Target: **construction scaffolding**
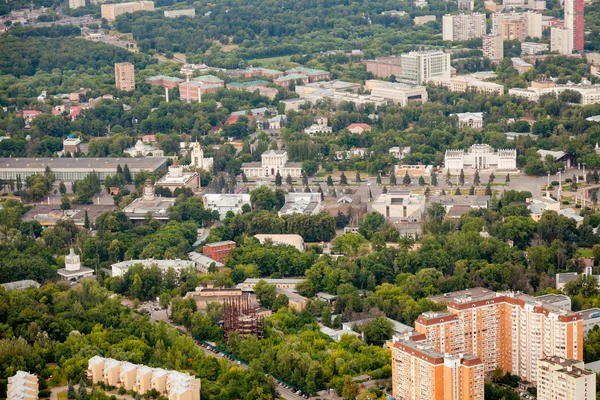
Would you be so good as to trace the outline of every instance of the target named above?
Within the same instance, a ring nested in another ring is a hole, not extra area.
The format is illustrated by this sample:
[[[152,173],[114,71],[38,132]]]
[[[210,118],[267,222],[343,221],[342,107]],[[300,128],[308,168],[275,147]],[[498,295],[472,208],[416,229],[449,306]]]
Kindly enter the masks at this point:
[[[243,337],[252,335],[260,339],[263,337],[264,322],[264,318],[260,311],[259,307],[250,306],[250,296],[245,292],[241,297],[237,298],[226,299],[223,304],[223,319],[224,339],[227,343],[230,332],[237,332]]]

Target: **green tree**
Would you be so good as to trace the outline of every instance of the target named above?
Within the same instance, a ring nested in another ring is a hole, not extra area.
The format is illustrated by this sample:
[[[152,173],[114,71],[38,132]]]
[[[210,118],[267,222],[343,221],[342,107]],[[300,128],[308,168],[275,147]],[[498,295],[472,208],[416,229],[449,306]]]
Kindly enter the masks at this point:
[[[86,229],[90,229],[90,225],[91,227],[90,221],[87,210],[85,210],[84,219],[84,228]]]
[[[409,172],[406,172],[403,179],[403,184],[406,185],[410,185],[411,183],[411,179],[408,173]]]
[[[63,210],[67,210],[71,209],[71,204],[68,197],[64,196],[61,199],[60,209]]]
[[[66,186],[62,180],[59,184],[59,193],[63,196],[65,195],[67,190],[66,187]]]
[[[393,326],[392,322],[383,317],[379,317],[375,319],[364,324],[360,328],[361,332],[364,334],[364,338],[367,343],[379,346],[382,346],[385,342],[391,338],[391,335]]]
[[[281,186],[282,184],[282,178],[278,170],[275,177],[275,185],[277,186]]]
[[[431,185],[433,186],[437,186],[438,184],[437,175],[433,170],[431,173]]]
[[[461,169],[459,177],[459,183],[461,186],[464,185],[465,179],[464,171],[465,170]]]
[[[123,168],[123,177],[125,181],[127,184],[131,184],[132,182],[132,175],[130,171],[127,163],[126,163]]]
[[[275,285],[269,284],[263,280],[261,278],[254,287],[254,291],[258,300],[263,307],[270,309],[272,308],[277,297],[276,289]]]
[[[68,385],[67,398],[70,400],[75,400],[77,397],[77,395],[73,385],[72,382],[69,382]]]
[[[340,178],[340,184],[343,185],[347,185],[347,179],[344,173],[345,172],[342,172]]]
[[[492,190],[490,184],[491,183],[488,183],[485,190],[485,195],[487,196],[491,196],[492,194]]]
[[[511,174],[507,173],[505,179],[505,183],[508,183],[506,184],[510,183],[511,179],[510,181],[510,175]]]
[[[420,176],[418,182],[418,183],[420,186],[424,186],[425,185],[425,181],[423,176]]]
[[[291,186],[293,184],[293,180],[290,174],[288,174],[286,178],[286,183]]]
[[[360,173],[357,170],[355,178],[356,183],[360,184],[362,182],[361,179]]]
[[[480,177],[479,170],[476,170],[474,176],[474,183],[473,181],[474,186],[479,186],[480,184]]]
[[[328,175],[327,180],[327,186],[329,187],[333,187],[334,184],[331,175]]]
[[[344,399],[349,400],[355,400],[357,395],[358,395],[358,384],[352,380],[353,379],[349,376],[344,377],[344,381],[341,395]]]
[[[394,172],[392,170],[392,174],[391,172],[389,179],[390,185],[396,185],[397,183],[396,177]]]

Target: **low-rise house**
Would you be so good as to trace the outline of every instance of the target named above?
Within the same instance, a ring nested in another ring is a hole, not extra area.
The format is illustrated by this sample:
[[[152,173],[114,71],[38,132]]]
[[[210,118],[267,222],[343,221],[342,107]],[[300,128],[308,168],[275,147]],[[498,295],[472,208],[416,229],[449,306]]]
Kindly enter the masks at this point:
[[[365,123],[353,123],[348,126],[347,129],[351,132],[355,134],[361,134],[367,131],[369,131],[373,128],[371,126]]]
[[[306,74],[293,73],[288,75],[282,76],[273,80],[276,85],[281,86],[287,88],[291,85],[301,84],[305,85],[309,83],[310,79]]]
[[[287,295],[289,302],[287,307],[294,309],[298,312],[304,310],[308,301],[306,297],[299,295],[296,290],[281,288],[277,288],[277,295]]]
[[[37,282],[33,280],[23,280],[19,281],[9,282],[0,285],[3,286],[5,290],[23,290],[31,288],[39,288],[40,284]]]
[[[469,112],[465,113],[458,113],[454,114],[458,119],[458,125],[459,129],[464,129],[462,128],[468,127],[473,129],[480,130],[483,128],[483,113],[479,112]]]
[[[303,238],[299,235],[295,234],[257,234],[253,236],[262,244],[269,242],[275,245],[289,245],[294,247],[300,252],[304,251],[304,247],[305,247]]]
[[[172,267],[177,272],[187,268],[194,268],[195,266],[193,261],[183,260],[175,259],[177,260],[162,260],[146,259],[142,260],[129,260],[111,264],[111,277],[121,277],[125,275],[129,269],[135,265],[141,265],[145,268],[149,268],[155,266],[161,269],[163,273]]]
[[[185,298],[193,298],[199,310],[207,310],[209,303],[218,303],[222,304],[228,301],[241,300],[243,293],[242,289],[238,288],[208,287],[199,287],[195,289],[195,291],[186,293]],[[249,300],[256,303],[256,299],[253,295]],[[258,304],[252,304],[252,306],[257,306]]]
[[[188,255],[189,259],[194,262],[197,270],[202,273],[208,273],[211,266],[213,266],[218,269],[224,268],[224,264],[207,256],[206,255],[194,252],[190,252]]]
[[[308,76],[310,82],[315,82],[325,80],[330,80],[330,73],[327,71],[309,68],[302,67],[298,67],[286,71],[286,74],[290,75],[295,74],[300,74]]]
[[[402,147],[394,146],[396,147],[391,147],[389,150],[389,154],[391,154],[394,158],[398,159],[402,159],[410,154],[411,148],[410,150],[410,146]]]
[[[341,160],[348,160],[354,157],[363,158],[365,158],[364,157],[366,153],[366,149],[364,148],[352,148],[354,149],[343,151],[335,151],[336,159]]]
[[[265,281],[265,282],[274,286],[279,289],[295,289],[297,284],[301,283],[306,279],[302,278],[282,278],[278,279],[272,278],[247,278],[241,285],[241,289],[252,289],[253,291],[255,285],[261,280]]]
[[[255,68],[251,67],[243,71],[244,77],[266,77],[274,79],[284,76],[283,72],[277,70],[264,68]]]
[[[323,133],[332,133],[332,127],[325,125],[314,124],[304,129],[304,132],[312,136],[316,134]]]
[[[533,65],[527,62],[522,59],[517,57],[512,57],[514,58],[511,58],[513,69],[514,67],[517,71],[519,75],[521,75],[526,73],[533,68]]]
[[[332,202],[323,203],[324,207],[324,211],[335,217],[340,213],[342,213],[347,216],[351,215],[356,226],[361,216],[367,212],[367,203],[362,201],[362,196],[358,195],[352,195],[348,194],[346,195],[340,195]]]
[[[269,119],[268,118],[266,125],[268,129],[273,130],[280,130],[284,125],[286,120],[286,116],[284,115],[278,115]]]

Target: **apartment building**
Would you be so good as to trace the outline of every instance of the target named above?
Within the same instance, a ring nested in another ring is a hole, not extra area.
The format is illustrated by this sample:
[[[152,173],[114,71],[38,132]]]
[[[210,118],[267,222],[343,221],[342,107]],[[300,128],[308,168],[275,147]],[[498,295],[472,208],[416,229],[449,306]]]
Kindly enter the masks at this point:
[[[549,47],[548,44],[543,43],[527,42],[523,42],[525,43],[521,43],[521,54],[522,56],[527,55],[535,55],[545,51],[549,51]]]
[[[427,344],[421,340],[422,335],[410,337],[408,335],[394,342],[391,348],[392,354],[392,394],[395,399],[426,400],[484,400],[484,370],[482,361],[476,357],[468,355],[455,355],[443,354],[434,350],[432,346]]]
[[[580,51],[584,50],[584,0],[564,0],[564,25],[569,31],[571,38],[573,50]]]
[[[75,9],[86,6],[85,5],[85,0],[69,0],[69,8],[71,9]]]
[[[389,57],[378,57],[373,60],[366,60],[362,62],[366,65],[367,72],[369,72],[376,78],[385,78],[393,75],[397,77],[401,74],[401,60],[399,56],[391,56]]]
[[[447,313],[436,316],[429,314],[420,316],[415,325],[416,331],[425,335],[436,351],[453,350],[453,354],[466,353],[479,357],[484,364],[486,373],[499,368],[533,382],[537,381],[537,360],[545,356],[554,356],[583,360],[583,334],[582,317],[579,313],[571,312],[570,298],[563,295],[549,295],[534,297],[516,292],[495,293],[480,287],[429,298],[433,301],[447,303]],[[454,320],[449,314],[456,316]]]
[[[134,2],[121,3],[111,4],[105,4],[101,5],[101,16],[109,21],[114,21],[120,15],[127,13],[131,13],[139,11],[154,11],[154,1],[136,1]]]
[[[187,373],[150,367],[98,356],[93,356],[88,362],[87,378],[91,380],[94,384],[101,382],[105,384],[130,390],[143,394],[152,389],[157,390],[161,396],[165,396],[170,400],[200,400],[200,379],[194,377]]]
[[[514,57],[512,58],[511,59],[512,65],[517,71],[519,75],[525,74],[526,73],[534,67],[533,65],[527,62],[520,58]]]
[[[503,47],[504,37],[501,35],[483,35],[483,41],[482,45],[483,49],[483,56],[489,58],[493,62],[497,62],[501,61],[504,57]]]
[[[566,399],[589,400],[596,400],[596,377],[595,373],[584,369],[584,365],[583,361],[555,357],[544,357],[538,361],[537,371],[537,400],[562,400]]]
[[[451,15],[447,14],[442,17],[442,34],[443,40],[454,41],[459,41],[468,40],[480,37],[486,34],[486,15],[479,13],[474,13],[470,14],[463,14]]]
[[[7,400],[37,400],[39,389],[37,376],[23,371],[18,370],[15,375],[8,377],[7,396]]]
[[[492,23],[491,34],[499,34],[503,36],[505,40],[511,40],[515,39],[523,42],[527,36],[533,38],[542,36],[542,15],[535,12],[528,11],[528,12],[494,13],[492,15]]]
[[[135,90],[135,74],[134,65],[128,62],[121,63],[117,63],[114,65],[115,73],[115,83],[118,90],[123,91],[131,91]]]
[[[552,27],[551,30],[551,47],[550,45],[551,52],[558,52],[559,54],[568,55],[573,53],[573,40],[572,29],[564,27]]]
[[[415,51],[407,53],[401,55],[401,70],[400,79],[418,84],[424,83],[427,79],[435,77],[451,77],[450,54],[439,50],[433,50],[431,51]]]

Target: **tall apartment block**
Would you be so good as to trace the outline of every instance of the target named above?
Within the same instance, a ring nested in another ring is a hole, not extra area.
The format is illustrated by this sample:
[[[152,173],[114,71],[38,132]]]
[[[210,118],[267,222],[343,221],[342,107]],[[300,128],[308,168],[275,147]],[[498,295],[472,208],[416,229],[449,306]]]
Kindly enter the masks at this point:
[[[500,62],[504,57],[503,46],[504,38],[500,35],[484,35],[482,44],[483,50],[483,56],[488,57],[491,61],[496,62]]]
[[[570,29],[569,33],[571,36],[573,43],[573,49],[577,51],[582,51],[584,44],[584,0],[564,0],[564,24],[565,28]]]
[[[443,354],[434,350],[432,346],[421,341],[423,334],[411,337],[406,337],[394,342],[391,348],[392,356],[392,377],[393,397],[397,399],[426,400],[484,400],[484,367],[482,362],[476,357],[468,355],[455,355]]]
[[[442,34],[443,40],[454,41],[459,41],[468,40],[480,37],[486,33],[486,14],[478,13],[468,14],[444,15],[442,19],[443,30]]]
[[[114,67],[115,69],[115,81],[117,89],[123,91],[133,91],[135,88],[135,74],[134,65],[127,62],[121,63],[116,63]]]
[[[595,373],[585,370],[583,361],[560,358],[561,357],[546,357],[538,361],[537,400],[560,400],[564,399],[591,400],[596,400],[596,377]]]
[[[69,8],[71,9],[75,9],[86,6],[85,5],[85,0],[69,0]]]
[[[39,389],[37,376],[23,371],[17,371],[15,375],[8,378],[7,400],[37,400]]]
[[[572,30],[565,27],[551,27],[551,43],[550,50],[553,52],[557,52],[560,54],[567,55],[572,54],[573,50],[573,39]]]
[[[409,81],[420,84],[430,78],[441,77],[451,77],[450,54],[444,52],[440,50],[434,50],[432,51],[423,51],[419,52],[415,51],[407,53],[401,55],[401,70],[400,79]]]
[[[425,335],[427,342],[431,343],[436,351],[457,354],[465,353],[477,356],[483,362],[486,373],[499,368],[533,382],[537,382],[537,360],[545,356],[555,356],[579,360],[583,360],[583,318],[579,313],[571,311],[571,304],[568,296],[560,295],[549,295],[534,297],[516,292],[497,293],[481,288],[476,288],[433,297],[433,301],[446,303],[448,312],[430,312],[420,315],[415,323],[416,331]]]
[[[132,390],[140,394],[146,393],[149,390],[154,389],[158,391],[160,395],[166,397],[170,400],[200,400],[200,379],[192,376],[186,373],[158,368],[151,368],[147,366],[134,364],[113,359],[94,356],[88,362],[87,378],[94,383],[102,382],[107,385],[123,388],[127,390]]]
[[[492,13],[492,23],[491,34],[499,34],[503,36],[505,40],[514,40],[525,41],[526,37],[530,37],[533,38],[542,36],[542,15],[537,12],[527,12],[497,13]]]
[[[132,13],[138,11],[154,11],[154,1],[136,1],[134,2],[121,3],[113,4],[103,4],[101,7],[101,16],[109,21],[114,21],[120,15],[127,13]]]

